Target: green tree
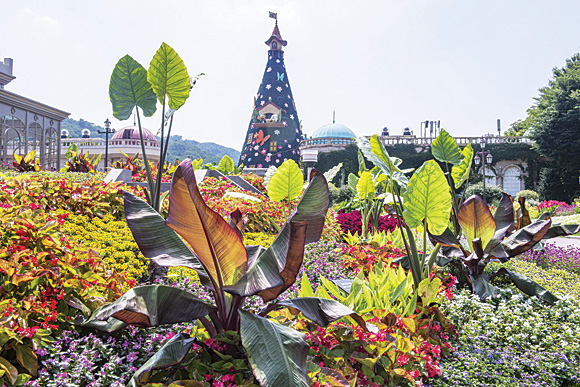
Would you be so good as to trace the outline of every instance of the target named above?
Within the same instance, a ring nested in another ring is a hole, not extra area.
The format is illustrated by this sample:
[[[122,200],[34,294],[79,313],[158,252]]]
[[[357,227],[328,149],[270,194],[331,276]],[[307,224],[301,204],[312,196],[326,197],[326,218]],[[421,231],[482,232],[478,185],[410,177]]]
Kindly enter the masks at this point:
[[[551,173],[544,173],[543,177],[545,181],[539,187],[540,194],[543,199],[552,199],[570,201],[580,192],[580,187],[578,183],[580,172],[580,135],[580,54],[576,54],[567,60],[565,66],[561,68],[554,68],[552,77],[547,86],[541,88],[539,96],[535,98],[536,102],[528,111],[528,116],[524,122],[529,123],[529,133],[541,155],[548,158],[552,167]]]

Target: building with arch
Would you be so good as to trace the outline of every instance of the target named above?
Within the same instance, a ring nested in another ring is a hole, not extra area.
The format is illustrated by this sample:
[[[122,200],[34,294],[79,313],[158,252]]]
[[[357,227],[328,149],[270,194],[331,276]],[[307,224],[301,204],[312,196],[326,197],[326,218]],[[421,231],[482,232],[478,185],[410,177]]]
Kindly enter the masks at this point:
[[[115,132],[109,141],[108,152],[108,162],[111,164],[117,161],[124,161],[127,159],[125,154],[132,157],[139,152],[139,159],[143,160],[139,128],[135,125],[131,125],[122,128]],[[82,138],[68,138],[67,130],[63,130],[61,141],[61,148],[60,155],[61,165],[66,164],[66,159],[65,155],[68,148],[72,143],[76,144],[81,152],[93,155],[101,154],[101,158],[96,170],[105,172],[110,165],[105,166],[105,139],[101,138],[91,138],[91,132],[87,129],[83,129],[83,134]],[[146,128],[142,128],[144,143],[148,160],[155,165],[160,159],[160,146],[158,141],[154,134]]]
[[[61,122],[71,114],[66,112],[9,91],[4,88],[16,77],[12,75],[13,67],[13,60],[5,57],[4,61],[0,61],[0,163],[12,164],[14,153],[22,156],[32,151],[36,151],[36,155],[43,169],[59,169],[61,165],[59,156],[61,152],[60,143]]]

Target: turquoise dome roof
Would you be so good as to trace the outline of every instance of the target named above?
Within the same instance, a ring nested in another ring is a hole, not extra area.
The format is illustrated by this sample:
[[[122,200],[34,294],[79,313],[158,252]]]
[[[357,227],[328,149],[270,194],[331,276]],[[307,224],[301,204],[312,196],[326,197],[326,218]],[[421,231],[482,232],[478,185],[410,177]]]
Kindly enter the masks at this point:
[[[333,124],[328,124],[321,127],[316,130],[312,136],[312,138],[356,138],[356,136],[353,131],[344,125],[335,123],[331,123]]]

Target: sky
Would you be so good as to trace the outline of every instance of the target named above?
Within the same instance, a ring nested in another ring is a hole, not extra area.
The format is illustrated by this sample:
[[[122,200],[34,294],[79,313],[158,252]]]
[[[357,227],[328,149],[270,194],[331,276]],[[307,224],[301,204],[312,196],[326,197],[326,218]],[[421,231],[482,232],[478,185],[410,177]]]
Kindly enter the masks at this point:
[[[358,136],[379,133],[385,125],[394,136],[408,126],[418,135],[420,121],[437,120],[454,136],[480,136],[486,133],[496,133],[496,120],[501,119],[503,131],[515,120],[524,118],[540,88],[548,84],[553,68],[563,66],[567,58],[580,51],[580,1],[492,0],[394,0],[360,1],[327,0],[282,1],[116,0],[25,0],[13,1],[3,0],[0,27],[0,58],[13,58],[15,79],[6,89],[71,113],[71,117],[101,124],[109,117],[116,130],[133,123],[132,119],[122,122],[113,119],[108,93],[109,78],[116,62],[127,53],[146,67],[163,41],[173,47],[185,62],[190,75],[204,73],[184,106],[175,114],[173,133],[202,142],[214,142],[240,150],[251,117],[253,101],[265,69],[268,48],[264,43],[271,35],[274,23],[268,16],[269,11],[277,12],[281,36],[289,42],[285,49],[285,63],[299,118],[307,135],[331,121],[336,109],[336,121],[350,127]],[[160,113],[143,121],[154,133],[160,125]]]

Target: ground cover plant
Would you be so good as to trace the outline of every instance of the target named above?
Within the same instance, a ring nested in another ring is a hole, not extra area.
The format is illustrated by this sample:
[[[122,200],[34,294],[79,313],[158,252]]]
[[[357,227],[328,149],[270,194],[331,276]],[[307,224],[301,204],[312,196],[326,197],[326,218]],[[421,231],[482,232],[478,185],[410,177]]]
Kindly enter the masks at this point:
[[[457,341],[452,342],[456,348],[452,356],[444,361],[441,378],[428,381],[428,385],[441,386],[471,386],[475,385],[508,386],[580,386],[580,369],[576,366],[580,360],[580,339],[576,330],[580,323],[579,305],[578,299],[564,298],[551,307],[539,300],[527,297],[511,289],[501,290],[500,297],[492,302],[483,302],[476,296],[470,294],[464,290],[455,295],[442,309],[460,334]]]

